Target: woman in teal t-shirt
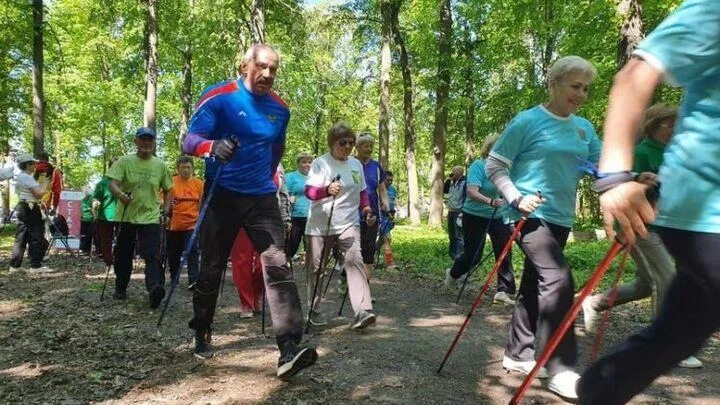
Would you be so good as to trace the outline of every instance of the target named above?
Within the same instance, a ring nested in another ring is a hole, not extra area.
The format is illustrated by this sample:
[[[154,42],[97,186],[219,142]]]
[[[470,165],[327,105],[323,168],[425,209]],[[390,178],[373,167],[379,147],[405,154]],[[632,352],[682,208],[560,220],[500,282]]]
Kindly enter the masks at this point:
[[[507,220],[514,221],[525,215],[527,220],[519,236],[518,242],[526,257],[517,302],[511,324],[509,340],[502,366],[509,370],[527,373],[535,366],[536,347],[541,352],[572,305],[574,290],[573,279],[563,252],[574,218],[577,186],[582,175],[581,161],[598,162],[601,145],[592,123],[574,114],[587,99],[589,86],[597,74],[591,63],[577,56],[567,56],[556,61],[548,71],[549,101],[520,113],[511,121],[490,153],[486,168],[489,177],[515,209],[507,211]],[[571,328],[548,361],[546,372],[541,371],[540,376],[549,375],[548,388],[563,398],[576,399],[575,385],[580,376],[574,371],[578,358],[578,350],[574,332]]]
[[[483,251],[487,233],[490,235],[495,258],[499,257],[511,234],[509,227],[503,223],[504,200],[499,196],[494,184],[486,177],[485,170],[486,159],[498,136],[487,137],[480,151],[480,158],[474,161],[468,170],[466,197],[462,207],[463,249],[461,255],[457,257],[450,269],[446,270],[446,285],[450,284],[469,272],[472,267],[479,261]],[[508,254],[498,271],[497,290],[493,302],[500,302],[512,305],[516,289],[510,254]]]

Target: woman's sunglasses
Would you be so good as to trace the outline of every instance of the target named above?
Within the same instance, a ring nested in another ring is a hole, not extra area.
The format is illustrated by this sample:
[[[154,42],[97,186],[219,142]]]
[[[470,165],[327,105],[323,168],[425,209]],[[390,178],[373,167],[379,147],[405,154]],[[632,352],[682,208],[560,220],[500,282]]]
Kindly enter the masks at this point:
[[[349,139],[340,139],[338,142],[340,146],[344,147],[349,145],[350,146],[354,146],[355,144],[355,140]]]

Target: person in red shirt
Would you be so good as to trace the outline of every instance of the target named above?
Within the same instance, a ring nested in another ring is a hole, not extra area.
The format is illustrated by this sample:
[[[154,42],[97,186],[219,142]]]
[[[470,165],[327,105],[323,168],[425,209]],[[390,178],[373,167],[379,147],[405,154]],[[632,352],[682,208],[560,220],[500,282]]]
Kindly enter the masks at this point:
[[[186,156],[182,156],[177,159],[176,166],[177,175],[173,176],[173,186],[171,190],[171,218],[167,232],[166,245],[168,260],[168,265],[172,282],[179,282],[179,274],[178,274],[181,258],[186,245],[196,225],[203,193],[204,182],[192,175],[194,170],[192,158]],[[199,269],[197,243],[190,247],[187,260],[188,276],[188,288],[192,289],[197,279]]]
[[[44,151],[37,154],[36,158],[37,160],[35,176],[36,180],[41,184],[49,184],[46,195],[41,199],[47,209],[54,211],[56,211],[59,204],[60,196],[63,188],[62,183],[62,172],[53,166],[49,161],[50,155]]]
[[[234,242],[230,256],[231,260],[233,281],[236,287],[240,301],[240,318],[249,318],[262,311],[264,291],[263,272],[263,264],[260,256],[256,251],[244,228],[241,228]],[[278,196],[281,214],[286,231],[290,228],[290,218],[287,194],[285,190],[284,169],[280,163],[274,176],[273,180],[278,188]]]

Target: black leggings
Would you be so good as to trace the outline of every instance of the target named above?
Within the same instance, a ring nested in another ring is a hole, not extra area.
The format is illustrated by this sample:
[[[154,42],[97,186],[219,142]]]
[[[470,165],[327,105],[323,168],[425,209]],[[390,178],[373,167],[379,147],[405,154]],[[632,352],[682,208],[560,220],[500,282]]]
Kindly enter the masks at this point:
[[[720,312],[718,308],[720,301],[720,234],[703,233],[664,228],[658,229],[666,247],[676,261],[677,274],[668,291],[660,313],[650,326],[631,336],[612,350],[609,354],[587,369],[583,375],[578,388],[581,404],[614,404],[625,403],[682,360],[696,353],[701,346],[720,326]]]
[[[287,249],[287,256],[289,261],[293,258],[298,250],[302,240],[306,250],[307,250],[307,245],[304,237],[307,220],[307,217],[292,217],[291,228],[286,249]]]
[[[511,236],[510,228],[499,218],[493,220],[463,212],[462,220],[463,238],[463,252],[455,261],[450,271],[451,276],[456,279],[467,273],[480,260],[483,253],[486,236],[486,231],[490,236],[496,261]],[[516,294],[516,289],[511,259],[511,252],[509,252],[498,271],[497,292],[505,292],[511,295]]]

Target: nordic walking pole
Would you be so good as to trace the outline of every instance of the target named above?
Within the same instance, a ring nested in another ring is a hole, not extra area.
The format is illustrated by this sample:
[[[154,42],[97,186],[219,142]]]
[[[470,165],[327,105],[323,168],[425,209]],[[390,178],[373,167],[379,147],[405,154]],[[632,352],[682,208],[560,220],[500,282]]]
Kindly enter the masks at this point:
[[[625,247],[621,242],[615,241],[598,267],[593,274],[565,317],[548,342],[542,353],[536,362],[535,366],[527,376],[510,401],[509,404],[518,404],[520,400],[531,383],[542,367],[544,367],[552,354],[573,323],[581,308],[582,303],[598,284],[616,256]]]
[[[338,312],[338,316],[340,316],[342,313],[346,299],[347,299],[348,295],[349,288],[347,289],[346,289],[341,302],[341,305]]]
[[[221,165],[217,170],[209,188],[207,196],[204,201],[194,228],[186,244],[183,252],[181,256],[181,261],[179,265],[176,278],[178,278],[171,283],[170,291],[162,309],[160,316],[158,320],[157,326],[160,327],[172,297],[176,288],[176,282],[179,282],[179,276],[187,262],[188,257],[199,232],[200,227],[203,221],[219,179],[225,165]],[[223,271],[223,280],[225,274]]]
[[[583,302],[599,283],[614,259],[626,246],[616,238],[616,239],[604,258],[588,281],[557,329],[548,342],[545,348],[536,362],[535,366],[525,378],[523,382],[509,402],[512,405],[517,405],[522,398],[540,369],[545,365],[573,323],[579,312]],[[649,202],[654,205],[659,196],[659,185],[647,189],[645,194]]]
[[[314,301],[317,295],[318,289],[318,285],[320,281],[320,276],[324,270],[324,266],[325,257],[326,253],[325,244],[329,236],[330,227],[335,205],[336,197],[337,196],[333,196],[332,199],[331,207],[327,222],[325,236],[323,243],[319,265],[318,271],[316,277],[313,292],[308,311],[308,317],[306,322],[305,333],[306,335],[309,331],[310,325],[310,317],[314,307]],[[341,176],[338,174],[332,180],[331,178],[330,185],[334,182],[339,181]]]
[[[335,272],[335,268],[338,261],[336,257],[331,271],[328,277],[328,280],[325,286],[322,294],[321,297],[324,298],[328,290],[333,276]],[[328,258],[326,265],[325,263],[325,268],[327,268],[327,264],[328,264],[330,260]]]
[[[468,281],[472,276],[476,270],[480,268],[480,267],[490,256],[493,252],[491,247],[491,251],[476,264],[467,275],[464,279],[456,300],[456,304],[458,303],[466,287]],[[486,238],[488,234],[491,224],[494,219],[498,209],[497,205],[493,211],[490,219],[488,223],[485,228],[484,234],[484,238]],[[484,241],[483,246],[484,248]]]
[[[522,217],[513,231],[509,240],[503,249],[494,266],[486,282],[483,286],[479,294],[467,315],[465,320],[450,346],[436,373],[440,373],[442,369],[459,340],[471,317],[479,305],[484,294],[488,288],[495,274],[496,274],[510,250],[514,241],[519,235],[527,220],[527,217]]]
[[[110,269],[112,265],[114,264],[116,251],[115,247],[112,248],[113,252],[113,264],[109,265],[107,265],[105,281],[104,282],[100,298],[100,302],[104,300],[104,294],[108,282]],[[127,211],[128,206],[132,203],[132,193],[128,192],[127,194],[131,199],[129,205],[123,207],[123,213],[121,216],[121,220],[116,230],[116,234],[115,238],[117,239],[117,237],[120,233],[121,228],[124,221],[125,214]]]
[[[265,336],[266,315],[266,293],[264,289],[263,290],[263,301],[262,306],[261,325],[262,335]]]
[[[607,310],[603,312],[602,318],[596,335],[593,344],[589,358],[591,362],[595,361],[602,345],[602,341],[609,319],[611,311],[615,304],[618,294],[618,285],[624,273],[626,268],[625,264],[629,250],[633,247],[629,246],[626,250],[620,262],[619,267],[616,273],[607,302],[608,308]]]

